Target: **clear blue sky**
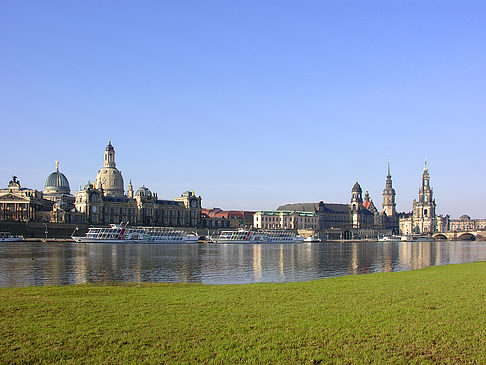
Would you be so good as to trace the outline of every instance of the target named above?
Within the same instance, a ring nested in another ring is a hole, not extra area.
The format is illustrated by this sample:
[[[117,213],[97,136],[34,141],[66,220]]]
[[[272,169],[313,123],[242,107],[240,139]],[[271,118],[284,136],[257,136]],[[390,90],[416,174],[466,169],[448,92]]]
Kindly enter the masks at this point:
[[[104,149],[110,137],[117,153],[117,167],[122,171],[126,186],[131,178],[135,188],[146,185],[161,198],[173,198],[189,188],[202,196],[204,206],[228,209],[273,209],[284,203],[321,201],[347,203],[356,178],[381,210],[387,162],[390,158],[398,211],[410,211],[420,185],[424,159],[427,158],[439,213],[458,217],[463,214],[486,218],[485,164],[486,98],[486,1],[476,1],[146,1],[4,1],[0,2],[0,113],[3,155],[0,170],[1,185],[5,187],[14,173],[26,187],[42,189],[46,178],[55,168],[54,160],[61,160],[60,168],[70,180],[72,192],[93,179],[102,165]]]

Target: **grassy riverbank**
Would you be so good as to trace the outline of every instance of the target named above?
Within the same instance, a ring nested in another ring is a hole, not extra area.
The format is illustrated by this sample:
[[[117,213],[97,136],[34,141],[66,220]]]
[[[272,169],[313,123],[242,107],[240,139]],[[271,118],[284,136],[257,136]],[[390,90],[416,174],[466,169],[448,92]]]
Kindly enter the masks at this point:
[[[299,283],[210,286],[195,284],[159,284],[112,286],[89,285],[0,289],[0,363],[52,362],[75,363],[247,363],[393,363],[428,362],[453,363],[486,363],[486,262],[435,267],[417,271],[351,276]]]

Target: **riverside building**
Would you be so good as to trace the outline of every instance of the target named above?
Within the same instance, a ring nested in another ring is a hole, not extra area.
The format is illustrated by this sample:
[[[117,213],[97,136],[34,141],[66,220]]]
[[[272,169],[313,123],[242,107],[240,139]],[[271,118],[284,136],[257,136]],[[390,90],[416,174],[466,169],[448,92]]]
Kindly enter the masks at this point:
[[[159,199],[157,195],[151,192],[149,188],[143,186],[135,192],[131,181],[128,186],[127,192],[124,191],[124,182],[122,174],[116,167],[115,150],[110,140],[104,152],[104,165],[98,172],[94,184],[90,182],[82,189],[75,193],[75,203],[76,211],[83,213],[84,222],[94,224],[106,224],[127,222],[131,225],[190,227],[199,227],[201,222],[201,197],[196,195],[194,191],[185,192],[173,200],[167,200]]]
[[[0,189],[0,220],[7,222],[50,221],[50,214],[54,203],[50,200],[44,198],[42,192],[35,189],[26,188],[21,186],[20,182],[16,176],[13,176],[12,180],[10,180],[7,189]]]
[[[447,216],[443,217],[436,214],[436,203],[433,194],[433,190],[430,185],[430,176],[426,160],[425,162],[425,166],[423,170],[421,187],[419,189],[419,193],[418,200],[413,200],[413,211],[409,213],[401,213],[399,217],[399,228],[401,233],[405,235],[414,234],[423,234],[430,235],[439,232],[447,231],[449,227],[449,217]]]
[[[396,194],[392,186],[392,180],[390,172],[390,166],[388,163],[388,173],[386,179],[385,188],[383,191],[383,210],[380,212],[376,207],[367,190],[362,197],[362,189],[357,180],[351,190],[350,204],[328,203],[321,201],[317,203],[308,203],[286,204],[276,209],[282,211],[298,211],[313,212],[317,218],[317,225],[316,229],[325,232],[331,238],[345,238],[343,239],[375,237],[381,233],[398,233],[398,217],[395,200]]]
[[[279,229],[289,229],[293,230],[304,229],[319,229],[318,217],[315,211],[294,211],[278,210],[274,211],[262,210],[256,212],[253,217],[253,226],[256,228]]]
[[[450,225],[449,230],[453,232],[475,231],[478,230],[486,230],[486,219],[472,219],[467,215],[463,215],[458,219],[451,219],[449,223]]]

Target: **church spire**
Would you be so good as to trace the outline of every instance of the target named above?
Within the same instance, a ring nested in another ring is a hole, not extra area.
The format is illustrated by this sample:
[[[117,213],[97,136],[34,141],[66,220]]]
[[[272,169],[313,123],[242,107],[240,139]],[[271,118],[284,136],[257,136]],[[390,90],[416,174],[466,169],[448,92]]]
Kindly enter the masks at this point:
[[[392,179],[390,171],[390,160],[388,160],[387,169],[386,186],[383,192],[383,211],[386,215],[390,217],[396,215],[396,206],[395,199],[396,193],[392,186]]]
[[[131,180],[132,179],[130,179],[127,191],[127,196],[130,200],[131,199],[134,197],[134,191],[133,186]]]

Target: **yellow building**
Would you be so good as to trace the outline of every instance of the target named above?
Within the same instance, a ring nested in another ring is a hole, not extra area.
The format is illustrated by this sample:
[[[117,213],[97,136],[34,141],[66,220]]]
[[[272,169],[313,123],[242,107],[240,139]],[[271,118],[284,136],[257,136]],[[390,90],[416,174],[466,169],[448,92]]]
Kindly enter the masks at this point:
[[[132,182],[129,183],[127,192],[125,195],[122,173],[116,168],[115,155],[115,150],[110,141],[104,152],[104,165],[98,172],[94,184],[89,182],[86,186],[75,194],[75,206],[77,211],[83,213],[85,222],[95,224],[106,224],[127,222],[131,225],[198,227],[201,221],[201,197],[196,195],[193,191],[187,191],[174,200],[164,200],[158,199],[157,194],[152,193],[147,187],[143,186],[134,193]]]
[[[293,211],[286,211],[282,210],[272,211],[268,211],[262,210],[255,213],[253,217],[254,226],[255,228],[276,229],[290,229],[294,230],[301,229],[318,229],[319,226],[317,214],[315,212]]]
[[[0,189],[0,221],[15,221],[19,222],[36,221],[40,221],[45,222],[50,220],[50,213],[53,206],[53,202],[44,198],[42,192],[34,189],[22,187],[16,176],[13,176],[6,189]]]

